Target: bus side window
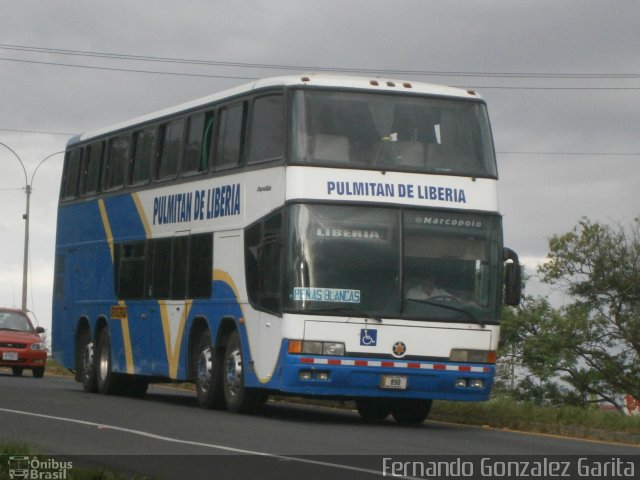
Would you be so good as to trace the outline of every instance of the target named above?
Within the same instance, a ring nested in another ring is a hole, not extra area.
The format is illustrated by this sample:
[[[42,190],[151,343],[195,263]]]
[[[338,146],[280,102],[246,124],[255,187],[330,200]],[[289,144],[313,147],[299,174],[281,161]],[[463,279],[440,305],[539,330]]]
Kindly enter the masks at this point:
[[[281,288],[282,212],[280,211],[247,228],[245,235],[245,268],[249,300],[255,305],[269,312],[280,313],[281,309]]]
[[[142,241],[133,242],[116,245],[114,263],[116,270],[115,276],[117,297],[120,299],[142,299],[144,296],[146,257],[146,242]]]
[[[171,179],[177,176],[183,142],[184,129],[185,119],[177,119],[161,126],[160,144],[161,146],[158,156],[158,163],[156,173],[156,178],[160,180]]]
[[[81,170],[82,150],[81,148],[77,148],[68,152],[67,151],[64,172],[64,178],[62,184],[62,199],[72,199],[77,195],[78,191],[79,178]]]
[[[215,160],[214,164],[216,169],[223,169],[232,168],[239,165],[242,161],[245,132],[246,101],[232,105],[224,107],[220,110],[218,137],[217,140]]]
[[[155,145],[156,131],[155,125],[134,133],[134,145],[133,162],[131,170],[131,179],[130,183],[134,185],[140,185],[148,183],[150,179],[153,154]]]
[[[251,118],[250,146],[248,163],[257,163],[282,158],[284,153],[284,107],[283,95],[270,95],[263,97],[259,97],[254,100]]]
[[[126,172],[128,164],[128,159],[130,142],[128,134],[124,134],[109,140],[107,156],[104,167],[103,182],[104,190],[114,190],[123,187]]]
[[[209,233],[192,235],[189,239],[188,278],[187,279],[187,298],[210,298],[212,290],[213,239],[213,235]]]
[[[211,138],[211,133],[213,129],[213,113],[198,113],[189,117],[187,123],[187,131],[182,171],[182,175],[190,175],[206,171],[208,170]]]
[[[81,195],[90,195],[95,194],[99,191],[100,181],[100,175],[102,164],[102,160],[104,148],[104,142],[100,141],[89,145],[85,150],[85,155],[83,161],[83,175],[81,189]]]
[[[145,291],[145,298],[162,299],[169,299],[171,295],[171,270],[172,238],[163,238],[151,240],[149,250],[147,266],[147,277]]]

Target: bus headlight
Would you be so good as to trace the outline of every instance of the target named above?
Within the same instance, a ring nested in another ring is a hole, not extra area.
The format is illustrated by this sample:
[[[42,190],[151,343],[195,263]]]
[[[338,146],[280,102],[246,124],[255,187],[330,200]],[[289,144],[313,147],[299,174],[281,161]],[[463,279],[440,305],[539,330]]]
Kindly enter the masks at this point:
[[[345,356],[345,344],[340,342],[316,341],[311,341],[289,340],[288,352],[292,354],[324,355],[331,356]]]
[[[480,363],[487,363],[491,364],[496,362],[496,352],[493,351],[462,349],[452,349],[451,351],[449,360],[453,362]]]

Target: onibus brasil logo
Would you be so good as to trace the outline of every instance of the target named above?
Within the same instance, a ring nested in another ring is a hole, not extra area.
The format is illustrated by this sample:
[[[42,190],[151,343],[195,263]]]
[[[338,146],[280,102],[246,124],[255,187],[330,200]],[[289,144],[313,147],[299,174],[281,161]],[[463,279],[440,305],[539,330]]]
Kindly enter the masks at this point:
[[[8,456],[9,479],[16,479],[43,480],[66,480],[68,477],[68,473],[73,467],[72,462],[68,461],[60,461],[53,459],[41,459],[37,457],[23,456]]]

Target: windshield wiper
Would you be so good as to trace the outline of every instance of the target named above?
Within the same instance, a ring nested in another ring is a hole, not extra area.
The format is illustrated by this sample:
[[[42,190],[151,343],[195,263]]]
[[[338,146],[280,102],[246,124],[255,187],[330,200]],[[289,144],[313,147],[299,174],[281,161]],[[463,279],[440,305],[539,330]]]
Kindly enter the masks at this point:
[[[329,308],[308,309],[314,312],[326,312],[342,314],[352,316],[362,317],[367,319],[374,320],[381,323],[383,321],[380,317],[359,309],[351,307],[333,307]]]
[[[481,328],[486,328],[486,323],[482,320],[478,319],[474,314],[464,309],[443,303],[428,299],[407,299],[407,300],[430,305],[435,306],[454,311],[462,313],[466,315],[472,319],[473,323],[479,324]]]

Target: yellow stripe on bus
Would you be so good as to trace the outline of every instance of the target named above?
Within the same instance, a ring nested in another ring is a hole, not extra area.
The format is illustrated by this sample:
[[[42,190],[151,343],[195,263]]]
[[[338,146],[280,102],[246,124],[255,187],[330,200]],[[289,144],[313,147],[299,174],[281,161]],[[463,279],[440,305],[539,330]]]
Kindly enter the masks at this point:
[[[179,363],[179,358],[182,340],[186,323],[193,301],[194,300],[187,300],[179,321],[175,339],[171,340],[171,327],[168,309],[166,301],[159,301],[160,312],[162,323],[163,333],[169,369],[169,378],[176,379]]]
[[[108,217],[104,201],[103,199],[99,199],[98,202],[99,209],[102,221],[110,251],[111,257],[113,262],[114,258],[114,254],[113,237]]]
[[[132,198],[137,210],[142,224],[145,231],[146,238],[149,239],[152,237],[152,234],[149,222],[137,192],[131,193]]]

